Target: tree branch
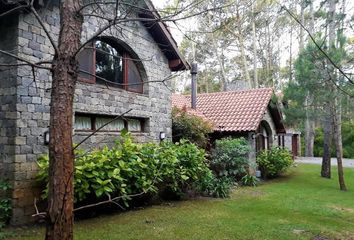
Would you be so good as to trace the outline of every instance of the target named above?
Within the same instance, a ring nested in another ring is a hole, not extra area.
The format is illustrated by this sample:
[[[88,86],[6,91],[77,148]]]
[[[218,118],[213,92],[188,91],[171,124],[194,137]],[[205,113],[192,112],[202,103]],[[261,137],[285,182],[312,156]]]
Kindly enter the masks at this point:
[[[15,12],[21,9],[24,9],[30,7],[32,3],[28,3],[25,5],[20,5],[5,12],[1,14],[0,13],[0,18],[10,14],[13,12]],[[33,0],[32,1],[33,3]]]
[[[9,66],[9,67],[13,66],[17,66],[28,65],[37,68],[51,70],[53,69],[51,67],[41,66],[39,65],[44,64],[48,64],[52,62],[46,61],[40,61],[36,63],[32,63],[32,62],[24,58],[18,56],[14,54],[8,52],[4,50],[0,50],[0,54],[1,53],[5,55],[9,56],[18,60],[25,63],[26,64],[3,64],[0,66]]]
[[[56,54],[60,53],[59,52],[59,50],[56,44],[55,43],[54,39],[53,39],[41,18],[33,6],[33,4],[31,4],[30,8],[32,12],[43,29],[51,43],[54,49]]]

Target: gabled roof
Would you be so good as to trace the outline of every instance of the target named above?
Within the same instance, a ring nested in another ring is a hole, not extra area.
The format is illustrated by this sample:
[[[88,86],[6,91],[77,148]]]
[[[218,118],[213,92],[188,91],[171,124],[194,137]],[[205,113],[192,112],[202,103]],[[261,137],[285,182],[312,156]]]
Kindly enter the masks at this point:
[[[186,96],[179,94],[172,94],[172,106],[185,111],[190,114],[200,117],[210,122],[210,121],[203,113],[196,109],[193,109],[190,107],[191,105],[190,101],[188,100]]]
[[[161,17],[151,1],[152,0],[142,0],[145,6],[141,8],[136,8],[140,10],[138,14],[141,19],[141,21],[147,29],[163,53],[169,61],[169,66],[172,71],[177,71],[189,69],[190,67],[188,63],[179,51],[177,44],[168,28],[165,23],[161,21]],[[3,13],[20,5],[27,5],[27,1],[23,0],[0,0],[0,13]],[[39,8],[44,6],[44,0],[34,0],[34,5]],[[50,0],[53,5],[59,5],[59,0]]]
[[[277,132],[286,132],[283,123],[281,122],[282,118],[281,114],[276,105],[272,106],[270,103],[273,92],[272,88],[263,88],[261,89],[253,89],[237,91],[198,94],[197,99],[197,110],[205,115],[214,125],[214,130],[216,131],[237,132],[256,131],[260,124],[268,108],[269,109],[277,129]],[[186,102],[189,103],[190,97],[185,95]],[[174,106],[179,107],[177,104],[173,103]]]

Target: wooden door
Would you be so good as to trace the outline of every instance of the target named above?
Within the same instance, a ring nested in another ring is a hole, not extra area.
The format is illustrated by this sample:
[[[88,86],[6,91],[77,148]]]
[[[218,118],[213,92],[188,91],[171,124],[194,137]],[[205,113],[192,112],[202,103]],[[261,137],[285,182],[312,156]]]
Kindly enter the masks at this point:
[[[293,158],[297,156],[298,156],[298,135],[296,134],[295,133],[292,137],[292,148]]]

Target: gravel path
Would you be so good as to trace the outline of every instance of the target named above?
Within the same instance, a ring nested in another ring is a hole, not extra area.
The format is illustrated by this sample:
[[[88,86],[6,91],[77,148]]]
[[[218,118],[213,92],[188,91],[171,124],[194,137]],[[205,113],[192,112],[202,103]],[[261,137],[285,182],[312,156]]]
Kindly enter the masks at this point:
[[[300,163],[318,164],[322,164],[322,158],[316,157],[299,157],[294,161]],[[345,167],[354,168],[354,159],[343,159],[343,166]],[[331,160],[331,164],[332,166],[336,166],[337,165],[337,161],[336,158],[332,158]]]

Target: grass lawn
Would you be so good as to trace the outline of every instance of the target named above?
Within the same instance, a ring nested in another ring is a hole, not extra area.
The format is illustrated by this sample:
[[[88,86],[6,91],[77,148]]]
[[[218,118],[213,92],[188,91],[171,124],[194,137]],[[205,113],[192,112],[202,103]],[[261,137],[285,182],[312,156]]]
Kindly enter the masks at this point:
[[[345,174],[348,192],[339,192],[334,168],[334,177],[330,181],[319,177],[320,165],[301,165],[292,170],[289,176],[267,182],[255,188],[250,187],[236,189],[230,199],[203,199],[171,203],[159,206],[154,206],[143,210],[79,221],[75,225],[75,239],[81,240],[140,239],[148,240],[153,239],[169,240],[178,239],[215,239],[219,240],[234,239],[262,239],[314,239],[318,240],[331,239],[354,239],[354,169],[346,169]],[[13,239],[26,240],[43,239],[44,228],[40,227],[34,228],[24,228],[7,231],[14,231],[17,236]]]

